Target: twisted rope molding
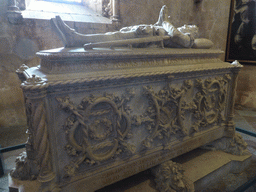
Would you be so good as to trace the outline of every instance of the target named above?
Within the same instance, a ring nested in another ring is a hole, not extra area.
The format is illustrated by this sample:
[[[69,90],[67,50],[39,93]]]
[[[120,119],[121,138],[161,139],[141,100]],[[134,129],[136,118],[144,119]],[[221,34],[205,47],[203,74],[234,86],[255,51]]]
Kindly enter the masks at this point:
[[[147,72],[141,73],[143,72],[138,73],[128,74],[106,75],[108,76],[82,78],[78,79],[66,80],[55,81],[49,82],[45,81],[42,83],[38,84],[34,84],[26,83],[26,81],[21,85],[22,89],[26,91],[31,90],[40,90],[48,88],[50,86],[56,86],[69,85],[77,83],[81,84],[82,83],[88,83],[101,81],[112,80],[124,79],[138,77],[138,78],[143,77],[147,77],[161,75],[175,74],[176,73],[200,71],[211,70],[229,69],[232,68],[239,68],[243,66],[237,65],[229,65],[231,66],[227,66],[219,67],[219,66],[208,68],[185,69],[175,70],[171,70],[155,72]]]
[[[37,90],[44,89],[48,88],[49,84],[45,82],[43,84],[39,84],[29,85],[25,83],[23,83],[22,82],[21,87],[24,91],[31,90]]]
[[[42,100],[37,107],[34,112],[33,117],[33,126],[37,129],[36,131],[34,143],[35,148],[38,153],[37,152],[37,157],[38,165],[40,166],[40,170],[38,180],[41,182],[46,182],[51,181],[54,177],[54,175],[52,171],[52,167],[50,157],[50,147],[48,135],[48,130],[46,122],[46,114],[43,100]]]

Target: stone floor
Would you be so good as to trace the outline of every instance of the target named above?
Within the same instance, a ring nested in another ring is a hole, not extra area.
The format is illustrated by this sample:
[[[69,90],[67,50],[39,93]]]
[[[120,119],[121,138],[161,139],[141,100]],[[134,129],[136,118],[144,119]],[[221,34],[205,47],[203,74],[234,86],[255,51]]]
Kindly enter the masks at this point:
[[[26,127],[16,127],[9,130],[0,130],[0,144],[2,147],[6,147],[21,144],[26,142],[26,135],[25,133]],[[234,119],[237,127],[250,131],[255,132],[256,134],[256,111],[248,109],[239,108],[236,111]],[[0,180],[0,192],[8,192],[8,174],[15,164],[15,160],[17,155],[21,153],[25,149],[20,149],[15,151],[9,152],[2,154],[4,161],[5,174]],[[148,170],[137,175],[132,179],[127,179],[116,185],[120,185],[124,192],[129,191],[129,186],[136,186],[136,191],[146,191],[140,187],[142,182],[150,182],[149,179],[152,180],[152,176]],[[253,155],[256,156],[256,138],[240,133],[248,144],[248,148]],[[251,192],[256,191],[253,185],[247,192]],[[109,189],[102,189],[98,192],[104,192]],[[155,185],[152,182],[146,185]],[[113,188],[110,189],[113,191]]]

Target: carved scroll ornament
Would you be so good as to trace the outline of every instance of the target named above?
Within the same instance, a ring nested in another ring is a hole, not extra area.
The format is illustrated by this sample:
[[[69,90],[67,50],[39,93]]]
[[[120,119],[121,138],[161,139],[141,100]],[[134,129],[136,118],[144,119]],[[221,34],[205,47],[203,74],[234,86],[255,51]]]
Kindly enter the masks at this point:
[[[224,111],[226,99],[227,85],[231,77],[227,74],[222,77],[220,76],[213,78],[189,80],[185,80],[180,88],[173,88],[170,82],[168,86],[156,93],[150,86],[144,87],[144,94],[148,99],[149,106],[144,114],[135,118],[136,125],[144,124],[149,131],[150,134],[143,142],[144,147],[151,148],[154,140],[159,139],[164,141],[165,149],[171,149],[169,144],[172,136],[181,139],[187,136],[193,136],[194,132],[199,132],[211,128],[215,125],[222,126],[225,120]],[[189,98],[195,98],[191,101],[186,99],[187,94],[191,94]],[[186,124],[186,121],[191,122]]]
[[[187,110],[188,112],[189,106],[185,102],[183,98],[187,91],[191,88],[192,84],[192,80],[186,80],[180,89],[175,88],[171,88],[170,85],[157,93],[154,93],[153,89],[150,86],[144,87],[144,94],[149,100],[149,106],[146,113],[140,117],[141,119],[140,121],[146,124],[147,129],[149,130],[150,134],[143,142],[143,144],[146,148],[150,148],[154,139],[156,138],[161,139],[165,139],[168,148],[169,138],[170,140],[171,135],[175,135],[177,137],[183,137],[189,134],[188,128],[184,126],[185,114]]]
[[[64,147],[69,155],[75,157],[73,161],[65,167],[66,174],[65,176],[73,175],[76,169],[83,162],[92,165],[108,160],[121,153],[126,152],[135,153],[135,146],[126,142],[125,140],[130,134],[129,132],[131,128],[131,121],[128,115],[130,109],[127,103],[130,101],[134,94],[132,90],[127,90],[127,93],[121,97],[106,94],[102,97],[97,98],[92,95],[88,98],[84,98],[79,106],[75,106],[69,97],[60,98],[56,98],[62,109],[71,114],[67,119],[64,127],[66,131],[68,144]]]
[[[222,113],[224,109],[226,100],[226,92],[227,86],[226,86],[228,82],[231,78],[228,74],[223,77],[210,78],[205,80],[199,79],[196,80],[196,87],[199,91],[196,93],[193,105],[195,106],[195,108],[193,112],[194,115],[193,115],[196,120],[194,124],[192,125],[193,131],[194,132],[199,132],[201,128],[206,128],[210,125],[216,124],[221,125],[221,124],[225,119],[224,114]]]

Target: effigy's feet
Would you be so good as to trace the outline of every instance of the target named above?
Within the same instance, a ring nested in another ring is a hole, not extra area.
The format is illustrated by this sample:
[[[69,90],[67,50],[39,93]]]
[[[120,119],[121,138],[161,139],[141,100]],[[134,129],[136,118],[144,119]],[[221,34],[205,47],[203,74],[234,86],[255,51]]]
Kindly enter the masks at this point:
[[[60,17],[61,16],[56,16],[56,17],[51,19],[53,26],[66,47],[71,47],[76,45],[72,45],[76,42],[74,38],[76,35],[76,34],[75,30],[71,28],[66,24],[64,22]]]
[[[155,25],[160,26],[162,26],[162,24],[164,21],[168,21],[168,9],[166,5],[164,5],[161,9],[160,11],[158,20],[155,24]]]

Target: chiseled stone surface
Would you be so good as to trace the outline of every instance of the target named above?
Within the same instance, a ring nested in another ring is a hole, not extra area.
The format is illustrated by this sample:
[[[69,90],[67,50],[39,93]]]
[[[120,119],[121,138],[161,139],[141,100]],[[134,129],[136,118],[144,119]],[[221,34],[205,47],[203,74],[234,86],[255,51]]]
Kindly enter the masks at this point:
[[[256,69],[254,65],[244,65],[244,66],[241,71],[238,78],[239,79],[238,82],[236,102],[237,104],[247,108],[256,108],[256,77],[255,75]]]
[[[11,173],[13,177],[24,179],[37,177],[43,188],[52,191],[59,189],[68,192],[74,189],[78,191],[85,188],[89,191],[94,191],[113,183],[131,176],[218,139],[227,136],[232,140],[234,135],[233,122],[233,107],[236,77],[241,65],[238,63],[234,65],[220,61],[219,56],[222,52],[218,50],[204,49],[165,49],[159,48],[104,50],[87,50],[74,48],[64,49],[63,48],[39,52],[38,56],[42,59],[41,66],[28,68],[24,64],[17,72],[23,82],[21,86],[25,97],[26,112],[28,117],[28,131],[27,160],[20,156],[15,170]],[[158,176],[164,170],[166,165],[171,172],[172,163],[168,163],[158,170]],[[158,178],[158,180],[169,180],[167,176]],[[173,188],[180,187],[178,183]],[[163,188],[161,183],[157,188]],[[187,187],[190,191],[194,187]],[[133,68],[137,68],[136,73]]]
[[[184,175],[188,178],[194,183],[195,187],[195,191],[200,191],[204,189],[212,187],[216,184],[216,185],[221,181],[223,177],[227,177],[227,174],[242,173],[250,165],[251,161],[251,155],[238,156],[226,153],[222,151],[208,151],[198,156],[189,161],[182,164],[185,171]],[[247,176],[245,181],[240,183],[236,187],[240,186],[247,181]],[[230,179],[226,178],[227,184]],[[191,154],[194,158],[194,154],[190,153]],[[185,161],[187,160],[182,160]]]
[[[237,156],[225,153],[221,151],[211,151],[198,149],[175,159],[175,161],[181,164],[184,170],[184,176],[195,184],[195,191],[204,191],[202,190],[211,191],[233,191],[240,186],[246,182],[251,178],[246,171],[251,162],[251,155],[241,156]],[[147,170],[128,178],[101,189],[97,190],[97,192],[104,192],[108,191],[115,192],[139,192],[143,191],[152,192],[158,192],[154,178],[150,170]],[[11,187],[15,188],[19,188],[22,190],[19,192],[33,192],[38,191],[39,187],[38,181],[27,182],[25,181],[19,181],[10,177],[9,178],[9,182]],[[87,191],[82,188],[73,188],[74,191]],[[238,167],[242,168],[239,170],[235,169]],[[250,170],[254,169],[254,167]]]
[[[157,21],[160,8],[165,4],[169,7],[169,11],[173,25],[179,27],[185,24],[196,24],[200,29],[200,36],[207,38],[214,42],[214,48],[220,49],[225,51],[230,1],[216,0],[204,0],[200,3],[196,5],[194,1],[180,0],[163,0],[159,1],[149,0],[143,0],[137,1],[133,0],[129,1],[125,0],[120,0],[119,4],[120,8],[120,19],[121,23],[118,29],[123,26],[139,24],[151,24]],[[3,0],[0,6],[0,38],[7,42],[7,46],[1,43],[0,54],[0,71],[1,77],[14,74],[17,67],[10,70],[7,68],[14,63],[19,66],[25,62],[28,66],[35,66],[39,65],[39,60],[35,56],[25,59],[16,55],[14,49],[21,39],[28,39],[37,45],[32,47],[36,47],[40,50],[49,49],[63,46],[59,39],[52,29],[49,20],[40,20],[26,19],[22,24],[16,25],[9,24],[6,18],[6,13],[8,5],[8,0]],[[0,95],[1,99],[1,105],[5,106],[0,108],[0,116],[3,117],[12,110],[12,116],[17,120],[15,121],[9,118],[0,119],[0,125],[3,127],[17,125],[22,122],[25,124],[26,120],[24,112],[24,107],[16,105],[16,102],[23,102],[22,94],[16,92],[12,93],[8,92],[9,89],[19,89],[20,82],[21,81],[7,78],[1,78],[0,81],[5,84],[4,88],[0,83],[1,90]],[[112,31],[115,26],[95,24],[96,23],[82,23],[66,22],[70,27],[74,28],[81,33],[92,33]],[[26,50],[30,53],[33,53],[33,50]],[[21,50],[17,50],[17,54],[21,52]],[[5,54],[7,50],[9,54]],[[12,58],[10,63],[10,57]]]

